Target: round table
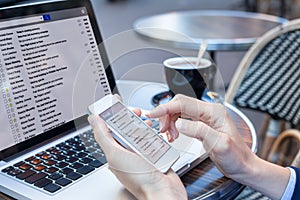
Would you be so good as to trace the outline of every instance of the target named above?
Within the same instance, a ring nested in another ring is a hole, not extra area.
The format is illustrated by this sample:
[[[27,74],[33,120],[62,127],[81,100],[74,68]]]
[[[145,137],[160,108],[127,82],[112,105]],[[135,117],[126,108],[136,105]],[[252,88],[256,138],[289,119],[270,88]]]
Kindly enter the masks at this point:
[[[193,169],[180,177],[185,186],[188,194],[188,199],[232,199],[238,195],[244,188],[244,186],[224,176],[217,168],[211,160],[208,158],[199,164],[197,161],[194,162]],[[154,108],[150,101],[152,97],[159,92],[166,90],[167,86],[164,84],[152,82],[125,80],[118,80],[117,85],[119,92],[123,99],[124,103],[133,107],[138,107],[149,110]],[[227,103],[225,103],[228,113],[232,119],[243,138],[246,143],[253,152],[256,152],[257,144],[257,139],[255,130],[252,124],[244,114],[235,107]]]
[[[199,10],[197,11],[185,11],[173,12],[157,15],[144,17],[139,19],[134,22],[134,30],[141,36],[146,39],[175,47],[187,49],[198,50],[203,40],[207,40],[207,50],[212,52],[217,51],[225,51],[247,50],[256,40],[259,37],[272,28],[289,20],[271,15],[248,12],[240,11],[208,10]]]

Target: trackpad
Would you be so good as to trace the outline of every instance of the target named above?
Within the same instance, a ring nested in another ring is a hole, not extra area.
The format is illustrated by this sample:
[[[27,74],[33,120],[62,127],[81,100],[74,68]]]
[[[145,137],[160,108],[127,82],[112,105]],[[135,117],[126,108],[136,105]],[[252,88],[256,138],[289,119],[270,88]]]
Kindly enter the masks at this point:
[[[197,139],[186,136],[182,134],[179,135],[179,136],[174,142],[170,143],[179,153],[180,154],[180,158],[176,161],[172,167],[172,169],[176,172],[184,173],[183,169],[189,170],[189,166],[196,160],[201,157],[204,160],[206,157],[206,152],[201,142]],[[165,134],[162,134],[164,138],[166,138]]]

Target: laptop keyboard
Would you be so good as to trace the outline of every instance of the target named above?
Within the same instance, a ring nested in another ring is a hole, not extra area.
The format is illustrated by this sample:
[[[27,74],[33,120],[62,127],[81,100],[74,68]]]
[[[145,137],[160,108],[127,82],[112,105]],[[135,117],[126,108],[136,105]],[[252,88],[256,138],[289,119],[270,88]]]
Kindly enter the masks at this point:
[[[52,193],[56,192],[87,175],[107,162],[103,152],[95,140],[91,129],[77,136],[37,154],[2,170],[2,172],[21,180],[36,187]]]

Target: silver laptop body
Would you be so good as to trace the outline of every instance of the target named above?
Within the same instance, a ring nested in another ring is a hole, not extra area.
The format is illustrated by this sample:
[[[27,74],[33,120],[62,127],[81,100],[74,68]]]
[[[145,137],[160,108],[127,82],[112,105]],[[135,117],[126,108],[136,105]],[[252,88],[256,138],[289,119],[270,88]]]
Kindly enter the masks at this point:
[[[87,121],[86,109],[88,105],[107,94],[118,93],[115,80],[109,63],[91,4],[89,0],[69,0],[65,1],[52,1],[41,3],[1,9],[0,24],[0,95],[0,128],[0,191],[17,199],[129,199],[133,198],[124,188],[108,169],[105,156],[98,145],[94,142],[92,133]],[[184,137],[182,142],[174,143],[182,153],[182,159],[173,167],[181,175],[189,168],[191,163],[200,155],[201,143],[197,144],[189,139]],[[188,152],[186,145],[197,150],[195,154]],[[185,143],[185,148],[181,149],[181,143]]]

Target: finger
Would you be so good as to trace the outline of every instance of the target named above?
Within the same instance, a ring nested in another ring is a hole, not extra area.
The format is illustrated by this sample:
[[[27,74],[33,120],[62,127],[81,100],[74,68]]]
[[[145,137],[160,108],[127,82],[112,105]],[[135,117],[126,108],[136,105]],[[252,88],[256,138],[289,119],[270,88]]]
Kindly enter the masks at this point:
[[[88,118],[88,120],[94,132],[94,136],[96,140],[107,156],[109,154],[113,151],[114,148],[120,146],[115,140],[110,133],[110,131],[108,127],[107,127],[105,123],[99,116],[95,115],[90,115]]]
[[[198,108],[200,105],[198,100],[197,99],[189,98],[185,96],[181,95],[176,95],[171,101],[165,104],[160,105],[154,109],[149,112],[148,116],[153,118],[157,118],[166,115],[171,115],[178,114],[182,117],[185,116],[189,117],[192,116],[197,117],[199,114],[199,108]]]
[[[170,117],[169,115],[165,115],[165,116],[159,118],[159,122],[160,132],[164,133],[165,132],[169,129],[170,125]]]
[[[179,132],[175,125],[175,121],[171,121],[170,124],[170,126],[168,132],[169,133],[171,138],[170,139],[169,141],[171,142],[178,137],[179,133]]]
[[[114,139],[110,133],[110,131],[103,120],[99,116],[95,115],[91,115],[88,119],[94,131],[95,138],[104,152],[109,164],[109,167],[112,171],[117,172],[135,173],[150,172],[156,170],[155,168],[135,153],[128,150],[122,146]]]
[[[142,110],[139,108],[133,108],[132,110],[137,116],[141,117],[142,113]],[[149,119],[143,119],[147,125],[151,127],[152,125],[152,121]]]
[[[137,116],[141,116],[142,112],[141,109],[137,108],[133,108],[132,110]]]
[[[178,137],[179,133],[176,127],[175,126],[175,121],[177,120],[172,120],[167,114],[166,116],[160,119],[160,128],[161,126],[160,131],[162,133],[166,133],[167,137],[169,142],[173,142],[175,138],[176,139]]]
[[[220,134],[219,132],[210,127],[204,123],[199,121],[194,121],[183,119],[178,119],[175,125],[179,132],[188,136],[191,137],[198,139],[203,142],[203,144],[206,150],[210,150],[215,146],[217,141],[219,140]]]
[[[190,118],[196,120],[200,120],[208,124],[210,124],[216,122],[220,117],[224,117],[226,112],[224,106],[220,104],[204,102],[193,98],[182,95],[176,95],[171,101],[165,104],[163,104],[157,107],[148,113],[148,116],[153,118],[157,118],[166,115],[181,114],[179,115],[183,118]]]
[[[148,126],[152,127],[153,124],[151,120],[145,120],[145,122]]]
[[[188,97],[184,95],[179,95],[181,94],[177,95],[170,101],[164,104],[162,104],[158,106],[149,112],[149,116],[153,117],[157,117],[162,116],[166,114],[180,113],[184,110],[181,107],[181,106],[187,104],[184,102],[187,102],[189,98],[190,97]],[[192,98],[193,101],[196,101],[196,99]]]

